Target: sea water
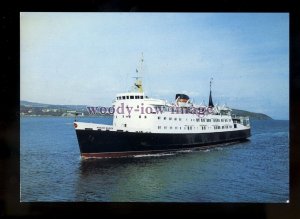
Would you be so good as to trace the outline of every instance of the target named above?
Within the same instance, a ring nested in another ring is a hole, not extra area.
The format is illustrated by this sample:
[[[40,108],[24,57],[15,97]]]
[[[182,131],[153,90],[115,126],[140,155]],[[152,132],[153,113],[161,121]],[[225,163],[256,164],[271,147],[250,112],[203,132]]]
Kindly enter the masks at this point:
[[[122,158],[89,159],[85,160],[80,158],[80,153],[75,131],[73,127],[74,118],[58,117],[21,117],[20,125],[20,202],[55,202],[68,201],[75,202],[79,201],[106,202],[237,202],[264,203],[285,203],[289,198],[289,121],[269,120],[251,121],[252,135],[247,142],[230,144],[223,144],[212,147],[207,147],[200,150],[184,150],[176,152],[170,152],[152,155],[148,154]],[[80,118],[79,121],[112,124],[112,117],[103,117],[101,118]]]

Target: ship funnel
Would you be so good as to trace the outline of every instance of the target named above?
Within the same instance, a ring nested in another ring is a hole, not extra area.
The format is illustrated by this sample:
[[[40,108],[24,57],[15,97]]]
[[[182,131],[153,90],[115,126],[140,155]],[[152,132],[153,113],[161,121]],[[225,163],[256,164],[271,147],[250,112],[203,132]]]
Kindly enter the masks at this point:
[[[175,99],[176,101],[181,102],[188,102],[189,98],[190,97],[184,94],[176,94]]]

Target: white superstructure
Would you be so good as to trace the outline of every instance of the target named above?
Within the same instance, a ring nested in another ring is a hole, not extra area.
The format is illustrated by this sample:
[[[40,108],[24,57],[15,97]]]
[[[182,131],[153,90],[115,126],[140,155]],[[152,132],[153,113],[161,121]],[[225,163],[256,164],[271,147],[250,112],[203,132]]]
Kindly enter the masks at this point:
[[[218,132],[243,129],[250,126],[248,118],[242,118],[236,119],[231,116],[229,107],[215,107],[211,108],[206,106],[199,106],[187,103],[185,107],[179,107],[177,103],[171,104],[166,101],[158,99],[149,98],[143,93],[132,92],[134,93],[124,93],[118,94],[114,102],[115,111],[113,121],[113,130],[117,131],[140,132],[163,133],[197,133]],[[197,110],[202,109],[206,113],[195,112]],[[195,111],[193,112],[187,112],[188,109]]]

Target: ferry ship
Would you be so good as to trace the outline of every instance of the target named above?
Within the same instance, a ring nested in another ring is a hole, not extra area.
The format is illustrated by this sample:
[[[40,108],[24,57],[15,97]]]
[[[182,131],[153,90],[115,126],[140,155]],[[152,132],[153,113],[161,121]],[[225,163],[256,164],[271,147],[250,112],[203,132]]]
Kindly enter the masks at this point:
[[[169,151],[188,150],[201,147],[231,142],[236,142],[244,140],[251,136],[251,131],[249,117],[244,117],[232,115],[230,107],[222,106],[214,106],[212,98],[211,82],[210,80],[209,102],[207,106],[203,104],[197,105],[192,102],[188,95],[180,93],[175,95],[175,100],[171,103],[165,100],[148,97],[144,92],[141,78],[138,73],[141,71],[136,70],[137,74],[133,91],[117,94],[113,102],[113,125],[79,122],[75,120],[74,125],[82,158],[105,158],[131,156],[142,154],[163,153]],[[144,59],[142,57],[141,62],[141,70]]]

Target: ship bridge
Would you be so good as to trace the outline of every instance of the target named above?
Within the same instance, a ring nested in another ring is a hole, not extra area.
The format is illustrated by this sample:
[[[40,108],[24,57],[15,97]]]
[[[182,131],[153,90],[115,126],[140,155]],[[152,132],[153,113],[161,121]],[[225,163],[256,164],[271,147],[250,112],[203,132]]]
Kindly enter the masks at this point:
[[[123,93],[117,94],[116,99],[117,100],[122,100],[137,99],[148,99],[150,98],[143,93],[137,92],[129,92],[127,93]]]

